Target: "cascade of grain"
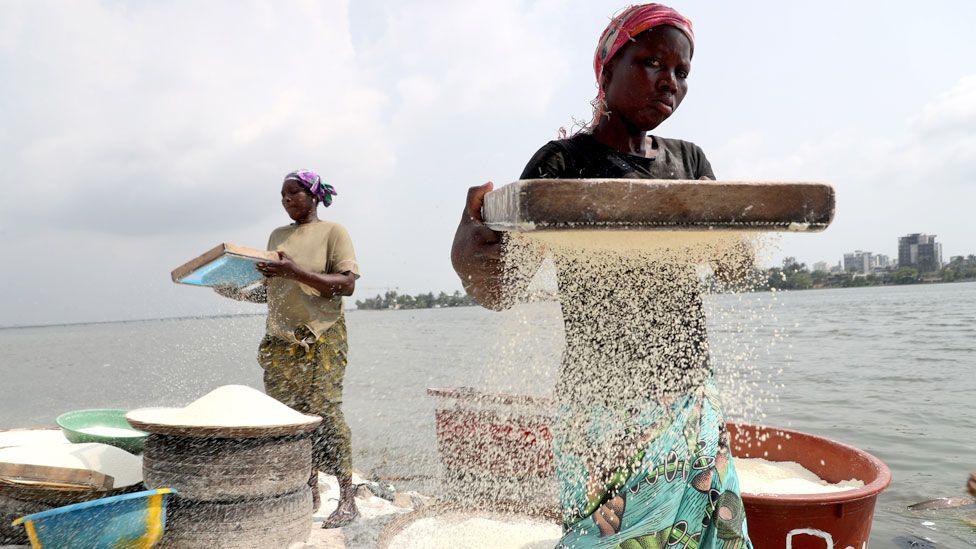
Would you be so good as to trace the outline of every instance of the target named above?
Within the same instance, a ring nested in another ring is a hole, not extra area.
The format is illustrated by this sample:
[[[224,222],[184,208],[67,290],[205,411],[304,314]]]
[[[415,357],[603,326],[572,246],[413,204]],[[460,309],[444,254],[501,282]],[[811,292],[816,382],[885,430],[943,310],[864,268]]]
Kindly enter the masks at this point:
[[[626,466],[628,460],[642,450],[640,413],[660,409],[655,405],[701,386],[712,373],[702,297],[701,265],[712,261],[718,269],[734,270],[751,258],[741,235],[729,232],[675,231],[568,231],[527,235],[530,245],[543,245],[556,266],[563,315],[566,326],[566,346],[556,390],[558,413],[555,428],[564,445],[560,452],[587,464],[586,479],[601,479]]]
[[[760,325],[772,314],[769,299],[759,309],[742,291],[756,287],[754,256],[758,247],[766,243],[753,234],[730,231],[596,231],[570,230],[505,234],[505,285],[510,301],[558,293],[561,307],[560,319],[547,324],[545,333],[516,308],[508,324],[507,342],[495,359],[494,372],[486,375],[495,390],[519,393],[531,386],[533,394],[555,394],[555,404],[545,412],[554,415],[555,427],[570,446],[563,449],[582,456],[597,476],[624,466],[624,459],[639,450],[639,442],[634,439],[635,411],[652,409],[650,404],[701,384],[717,368],[709,341],[711,320],[706,324],[702,296],[709,288],[734,293],[734,299],[724,299],[720,307],[708,306],[707,311],[733,327],[725,337],[719,383],[734,412],[756,416],[771,396],[765,393],[770,374],[759,369],[755,359],[759,349],[755,334],[741,327],[746,322]],[[537,507],[543,498],[552,509],[555,495],[552,490],[542,490],[514,471],[506,477],[494,475],[448,479],[454,493],[468,493],[473,503],[492,498],[508,501],[520,499]],[[565,340],[560,357],[541,357],[538,350],[551,348],[552,331]],[[493,455],[492,440],[478,441],[486,462],[505,457]],[[598,406],[604,415],[598,426],[592,423],[588,411]],[[549,390],[540,391],[540,379],[548,380]],[[723,282],[722,275],[736,273],[733,281]],[[532,318],[538,322],[539,307],[534,303]],[[505,420],[494,410],[489,419]],[[512,410],[514,416],[526,410]]]

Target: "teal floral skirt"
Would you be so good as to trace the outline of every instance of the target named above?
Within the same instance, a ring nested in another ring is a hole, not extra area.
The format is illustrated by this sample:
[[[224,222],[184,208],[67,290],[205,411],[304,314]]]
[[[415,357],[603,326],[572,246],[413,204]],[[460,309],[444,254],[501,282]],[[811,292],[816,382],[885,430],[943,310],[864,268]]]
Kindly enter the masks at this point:
[[[625,549],[688,548],[751,549],[744,511],[724,420],[714,384],[710,379],[705,385],[679,396],[645,402],[622,410],[596,404],[577,406],[560,405],[554,445],[564,518],[564,535],[557,548],[618,548]]]

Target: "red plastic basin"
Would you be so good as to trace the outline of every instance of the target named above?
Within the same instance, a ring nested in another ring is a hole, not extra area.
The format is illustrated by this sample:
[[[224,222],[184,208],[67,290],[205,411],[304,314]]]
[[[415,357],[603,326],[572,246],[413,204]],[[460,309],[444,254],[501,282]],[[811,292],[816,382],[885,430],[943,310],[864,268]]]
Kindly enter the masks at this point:
[[[768,495],[742,494],[750,537],[756,549],[862,549],[867,547],[877,497],[891,482],[891,472],[881,460],[859,449],[822,437],[780,428],[729,423],[732,456],[741,458],[756,457],[774,461],[795,461],[830,483],[856,478],[866,483],[862,488],[827,494],[797,495]]]

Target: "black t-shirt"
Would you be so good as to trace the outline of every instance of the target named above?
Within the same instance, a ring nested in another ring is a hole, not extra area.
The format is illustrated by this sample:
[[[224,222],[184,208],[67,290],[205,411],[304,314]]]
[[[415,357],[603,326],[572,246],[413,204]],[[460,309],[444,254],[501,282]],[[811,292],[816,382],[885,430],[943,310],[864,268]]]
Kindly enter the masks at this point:
[[[525,167],[520,179],[548,179],[553,178],[566,179],[615,178],[638,179],[715,179],[711,166],[701,149],[695,144],[682,140],[651,137],[658,153],[654,159],[622,153],[596,140],[591,134],[581,133],[567,139],[551,141],[538,150]]]
[[[586,407],[597,401],[615,408],[639,405],[641,399],[688,389],[699,384],[711,374],[707,348],[705,318],[697,275],[687,265],[677,266],[661,261],[626,260],[605,263],[599,267],[599,283],[586,283],[593,269],[592,261],[557,256],[554,260],[566,333],[566,350],[556,394],[565,402],[575,402]],[[599,142],[589,134],[578,134],[570,138],[548,142],[531,158],[520,179],[565,179],[616,178],[639,179],[715,179],[711,166],[700,148],[690,142],[653,137],[658,152],[654,159],[622,153]]]

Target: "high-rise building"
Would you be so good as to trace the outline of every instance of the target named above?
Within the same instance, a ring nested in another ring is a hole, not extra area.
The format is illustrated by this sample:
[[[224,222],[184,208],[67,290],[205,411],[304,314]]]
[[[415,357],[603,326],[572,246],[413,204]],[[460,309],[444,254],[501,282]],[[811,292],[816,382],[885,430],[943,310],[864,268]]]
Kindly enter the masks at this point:
[[[898,265],[900,268],[913,266],[917,264],[917,246],[920,240],[929,236],[915,233],[898,238]]]
[[[918,268],[920,272],[925,272],[938,271],[943,267],[942,254],[942,244],[932,241],[933,242],[919,245],[918,250]]]
[[[856,252],[843,254],[843,267],[844,271],[865,274],[871,273],[873,269],[873,254],[869,252],[858,250],[854,251]]]
[[[829,268],[828,264],[824,261],[820,261],[813,264],[813,272],[828,272]]]
[[[898,261],[898,267],[914,267],[920,272],[927,272],[936,271],[942,268],[942,245],[936,241],[936,235],[930,235],[917,233],[898,238],[898,248],[899,252]]]
[[[891,262],[889,256],[882,254],[876,254],[873,259],[873,267],[880,269],[886,269],[891,266]]]

